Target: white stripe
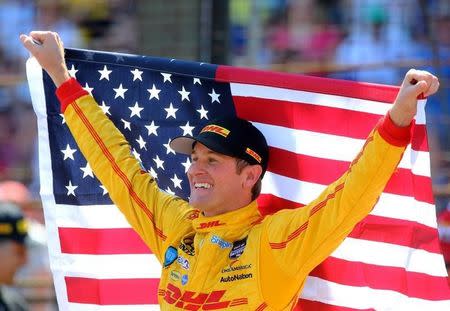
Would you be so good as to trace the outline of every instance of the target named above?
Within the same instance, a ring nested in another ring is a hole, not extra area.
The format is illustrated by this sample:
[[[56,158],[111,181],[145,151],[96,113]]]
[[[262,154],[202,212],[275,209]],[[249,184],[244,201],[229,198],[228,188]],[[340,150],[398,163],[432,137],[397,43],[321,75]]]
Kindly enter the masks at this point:
[[[308,131],[300,130],[254,122],[253,124],[264,134],[270,146],[296,153],[319,158],[351,162],[361,150],[366,140]],[[403,157],[399,165],[400,168],[411,169],[411,160],[414,164],[414,174],[424,176],[430,176],[430,165],[428,152],[418,151],[411,151],[410,144],[406,149]]]
[[[369,113],[381,115],[385,115],[391,106],[391,103],[387,103],[381,102],[335,95],[317,93],[304,91],[292,90],[275,87],[247,84],[235,83],[231,83],[230,86],[233,96],[251,97],[269,99],[274,100],[294,102],[312,105],[329,107]],[[423,99],[418,101],[418,106],[416,120],[416,124],[426,124],[425,109],[426,99]]]
[[[131,227],[124,216],[115,205],[95,205],[77,206],[58,204],[53,210],[55,214],[57,214],[54,221],[57,223],[58,227],[79,227],[95,229],[108,228],[129,228]]]
[[[380,242],[356,239],[347,237],[339,247],[330,256],[350,261],[362,262],[368,264],[373,264],[381,266],[398,267],[404,268],[408,271],[422,273],[434,276],[446,277],[447,275],[442,255],[428,252],[424,250],[411,248],[404,246]]]
[[[385,115],[391,106],[391,104],[375,101],[351,98],[342,96],[316,93],[304,91],[285,89],[277,87],[273,87],[257,85],[236,83],[231,83],[230,86],[233,96],[251,97],[285,101],[296,102],[319,106],[323,106],[370,113],[381,115]]]
[[[26,63],[26,68],[27,76],[33,107],[37,117],[38,131],[39,163],[40,185],[40,192],[44,211],[45,225],[47,232],[47,243],[50,256],[50,262],[58,305],[60,310],[67,310],[67,292],[63,275],[54,273],[53,266],[52,254],[57,254],[59,251],[59,237],[57,227],[55,221],[55,215],[51,212],[55,210],[54,206],[55,202],[52,193],[53,180],[51,162],[47,123],[46,100],[42,76],[42,69],[35,58],[29,58]]]
[[[301,298],[314,301],[318,301],[323,303],[357,309],[367,309],[372,308],[378,311],[397,310],[419,311],[450,310],[450,300],[433,301],[417,298],[412,298],[395,291],[374,289],[367,287],[357,287],[339,284],[315,277],[308,276],[305,286],[301,294]]]
[[[435,229],[437,228],[435,205],[415,200],[413,197],[409,197],[386,193],[382,193],[378,202],[370,214],[374,215],[410,221],[416,222]]]
[[[62,254],[51,254],[51,258],[53,262],[52,269],[55,272],[60,272],[67,276],[85,277],[102,279],[105,278],[111,279],[132,278],[160,278],[161,272],[161,267],[155,255],[149,254],[106,255],[84,255]]]
[[[418,100],[417,111],[416,120],[416,124],[422,124],[422,125],[426,124],[426,117],[425,108],[427,100],[425,99],[421,99],[423,100]]]
[[[375,206],[371,214],[379,216],[394,218],[417,222],[436,229],[436,219],[434,205],[427,203],[418,201],[411,197],[386,193],[382,193],[379,200]],[[316,199],[327,186],[319,184],[302,181],[276,174],[272,172],[268,171],[263,178],[261,194],[272,194],[278,197],[305,205]]]
[[[99,305],[87,304],[73,303],[69,303],[67,309],[63,310],[72,311],[159,311],[160,309],[159,305]]]

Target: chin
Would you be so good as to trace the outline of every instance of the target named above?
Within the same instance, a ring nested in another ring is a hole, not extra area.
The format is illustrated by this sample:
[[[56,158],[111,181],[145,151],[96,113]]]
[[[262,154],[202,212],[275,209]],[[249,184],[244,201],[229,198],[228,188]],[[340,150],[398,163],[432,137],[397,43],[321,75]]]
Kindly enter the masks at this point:
[[[194,208],[199,210],[204,213],[211,209],[209,205],[208,202],[202,201],[204,200],[192,199],[192,197],[189,201],[189,204]]]

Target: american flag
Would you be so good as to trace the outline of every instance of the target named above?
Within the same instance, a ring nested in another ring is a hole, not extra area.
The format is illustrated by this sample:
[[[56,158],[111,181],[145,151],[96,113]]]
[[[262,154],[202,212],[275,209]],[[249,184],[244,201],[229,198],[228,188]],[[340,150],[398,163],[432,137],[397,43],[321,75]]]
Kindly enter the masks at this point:
[[[188,156],[175,154],[169,147],[170,138],[180,135],[195,134],[206,122],[219,115],[236,114],[253,122],[265,135],[270,146],[271,161],[263,182],[262,194],[258,200],[263,213],[271,213],[283,208],[300,208],[315,198],[325,187],[343,173],[362,146],[368,134],[380,117],[386,114],[398,91],[397,87],[311,77],[168,59],[84,50],[66,49],[66,60],[70,73],[94,96],[104,112],[129,141],[133,155],[140,161],[144,170],[156,177],[161,190],[186,198],[190,193],[185,173],[190,164]],[[60,310],[157,310],[157,288],[161,266],[111,202],[106,190],[94,175],[70,133],[61,114],[53,82],[31,58],[27,64],[27,72],[34,108],[38,117],[41,193],[48,235],[51,264]],[[450,294],[444,262],[440,251],[431,186],[429,153],[425,125],[425,100],[420,100],[412,142],[372,213],[354,228],[350,235],[335,252],[311,273],[299,300],[299,310],[450,310]]]

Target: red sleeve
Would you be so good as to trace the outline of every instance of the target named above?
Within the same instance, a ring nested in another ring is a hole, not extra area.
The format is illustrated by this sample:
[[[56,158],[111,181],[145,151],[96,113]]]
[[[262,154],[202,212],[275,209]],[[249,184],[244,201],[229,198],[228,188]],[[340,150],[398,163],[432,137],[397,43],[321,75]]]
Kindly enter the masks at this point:
[[[392,145],[400,147],[405,146],[410,143],[411,137],[411,129],[413,122],[411,122],[408,126],[402,127],[395,125],[391,118],[389,113],[387,113],[386,116],[381,119],[377,127],[379,132],[383,139]]]
[[[59,86],[56,91],[56,95],[59,100],[61,104],[61,112],[63,113],[69,104],[73,102],[80,97],[89,94],[86,90],[85,91],[75,78],[71,78]]]

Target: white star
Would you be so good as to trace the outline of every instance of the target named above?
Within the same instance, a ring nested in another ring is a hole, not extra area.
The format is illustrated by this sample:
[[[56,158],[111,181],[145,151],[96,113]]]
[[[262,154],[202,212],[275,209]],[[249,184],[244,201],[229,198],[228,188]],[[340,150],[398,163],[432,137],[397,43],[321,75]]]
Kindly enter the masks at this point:
[[[92,96],[92,92],[94,88],[89,87],[88,82],[87,84],[86,82],[85,87],[83,87],[83,89],[90,93]]]
[[[88,176],[92,177],[93,179],[94,177],[93,172],[89,164],[90,163],[86,163],[86,166],[84,167],[80,167],[80,168],[83,172],[83,179]]]
[[[101,194],[106,195],[108,192],[105,186],[101,185],[99,187],[103,189],[103,193]]]
[[[174,150],[170,147],[170,138],[166,144],[163,144],[163,145],[166,149],[166,154],[167,154],[171,153],[176,154]]]
[[[110,111],[109,113],[110,106],[107,106],[104,101],[102,101],[102,105],[100,105],[100,107],[102,110],[104,114],[108,114],[111,115]]]
[[[72,63],[71,69],[69,70],[68,71],[70,76],[74,78],[76,78],[76,74],[78,71],[78,69],[77,71]]]
[[[173,178],[171,178],[171,180],[173,183],[175,188],[179,188],[182,189],[181,184],[182,180],[178,178],[176,174],[175,173]]]
[[[115,92],[116,93],[114,98],[117,99],[115,98],[122,97],[120,98],[124,99],[125,93],[128,89],[123,88],[122,84],[120,84],[118,88],[113,88],[113,89]]]
[[[182,90],[177,92],[181,95],[181,100],[182,102],[185,98],[188,101],[190,101],[189,96],[190,92],[186,91],[184,87],[185,86],[182,86]]]
[[[123,119],[120,120],[124,123],[124,129],[127,129],[131,131],[131,129],[130,122],[127,121]]]
[[[140,119],[141,117],[140,112],[145,108],[142,108],[138,106],[138,102],[137,101],[133,107],[128,107],[131,111],[131,113],[130,118],[134,116],[135,115],[139,117]]]
[[[141,158],[139,153],[133,148],[132,151],[132,153],[136,159],[140,162],[141,162]]]
[[[64,114],[60,113],[62,114],[58,114],[60,115],[62,119],[62,123],[60,124],[65,124],[66,122]]]
[[[208,119],[207,115],[208,111],[204,109],[203,105],[201,105],[201,109],[197,110],[196,110],[200,115],[200,119],[204,119],[202,118]]]
[[[189,156],[183,164],[182,162],[182,164],[185,169],[185,173],[187,173],[188,170],[191,165],[191,160],[190,162]]]
[[[193,136],[192,130],[196,127],[192,126],[191,125],[190,127],[189,122],[189,120],[184,126],[180,126],[180,127],[183,131],[183,136],[189,135]]]
[[[168,194],[175,195],[175,193],[169,188],[171,187],[166,187],[168,188],[164,191],[167,192]]]
[[[138,139],[135,140],[138,142],[140,149],[148,150],[146,148],[146,143],[143,139],[141,135],[140,134]]]
[[[61,151],[64,155],[64,159],[62,160],[65,160],[69,158],[73,160],[74,160],[73,154],[78,150],[74,149],[71,149],[68,143],[65,150],[61,150]]]
[[[137,69],[133,69],[135,70],[130,71],[133,75],[133,81],[137,80],[137,79],[141,81],[142,81],[142,73],[144,72]]]
[[[160,159],[158,155],[157,154],[155,159],[154,157],[153,159],[157,166],[157,168],[162,168],[160,169],[164,170],[164,165],[163,167],[164,161]]]
[[[194,86],[196,84],[202,85],[201,84],[201,80],[198,78],[194,78],[193,81]]]
[[[163,82],[170,81],[168,82],[172,83],[171,76],[171,74],[165,73],[161,73],[161,74],[164,78]]]
[[[72,185],[71,181],[69,181],[69,185],[65,186],[68,191],[67,192],[67,196],[71,195],[76,196],[74,191],[75,191],[76,188],[78,188],[78,186]]]
[[[211,98],[211,103],[214,103],[216,100],[219,104],[220,103],[219,96],[220,98],[220,94],[215,93],[215,91],[216,90],[212,89],[212,93],[208,93],[208,94]]]
[[[149,100],[150,99],[155,98],[159,100],[159,94],[161,90],[156,88],[155,85],[154,83],[151,89],[147,89],[147,90],[150,94]]]
[[[166,119],[167,119],[171,116],[176,119],[176,115],[175,114],[178,109],[175,109],[172,104],[171,102],[170,105],[168,108],[164,108],[165,111],[166,109],[167,114]]]
[[[98,71],[101,75],[99,80],[105,79],[109,81],[109,76],[112,72],[112,70],[108,70],[107,66],[105,64],[104,67],[102,70],[98,70]]]
[[[158,178],[157,174],[153,168],[152,166],[149,171],[149,172],[154,179],[157,179]]]
[[[147,128],[148,132],[148,136],[150,136],[151,134],[155,134],[153,135],[158,136],[157,131],[157,130],[159,127],[154,124],[154,121],[152,121],[150,125],[146,125],[145,127]]]

